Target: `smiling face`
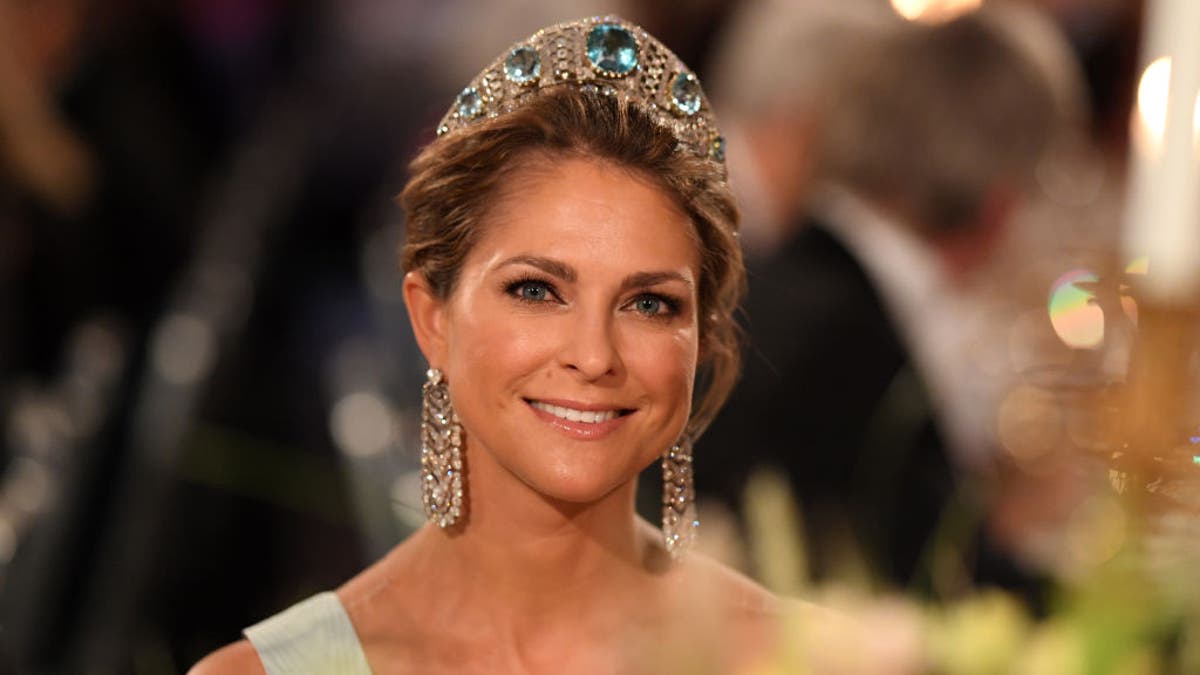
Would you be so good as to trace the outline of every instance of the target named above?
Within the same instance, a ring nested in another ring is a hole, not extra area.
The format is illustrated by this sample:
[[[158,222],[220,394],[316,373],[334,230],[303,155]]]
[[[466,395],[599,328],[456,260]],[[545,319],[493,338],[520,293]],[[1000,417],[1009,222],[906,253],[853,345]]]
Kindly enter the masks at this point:
[[[466,432],[471,460],[490,462],[545,496],[571,503],[595,501],[635,478],[638,473],[678,439],[688,418],[698,353],[699,333],[697,318],[700,257],[691,221],[658,185],[612,164],[583,158],[523,168],[509,177],[508,190],[487,217],[482,236],[465,261],[453,293],[443,302],[417,292],[420,278],[405,280],[418,337],[431,364],[445,371],[454,405]],[[413,293],[426,297],[429,321],[422,321]]]

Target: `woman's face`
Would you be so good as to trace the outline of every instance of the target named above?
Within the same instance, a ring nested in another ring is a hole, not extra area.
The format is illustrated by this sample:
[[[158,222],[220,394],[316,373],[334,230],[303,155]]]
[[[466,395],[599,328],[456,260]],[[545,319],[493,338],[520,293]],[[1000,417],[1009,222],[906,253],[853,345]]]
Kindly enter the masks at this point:
[[[571,159],[516,171],[509,179],[505,196],[486,217],[483,235],[465,261],[455,292],[435,310],[440,337],[424,345],[433,365],[445,371],[454,405],[467,433],[468,446],[543,495],[569,502],[592,502],[626,483],[679,438],[689,414],[698,350],[698,296],[700,257],[691,221],[659,186],[611,164],[586,159]]]

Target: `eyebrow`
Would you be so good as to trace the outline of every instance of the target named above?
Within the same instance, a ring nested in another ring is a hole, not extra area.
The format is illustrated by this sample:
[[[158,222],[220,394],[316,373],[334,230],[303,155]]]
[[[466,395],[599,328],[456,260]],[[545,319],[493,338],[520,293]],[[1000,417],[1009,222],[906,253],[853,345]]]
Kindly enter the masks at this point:
[[[570,283],[576,282],[578,276],[576,270],[564,262],[550,258],[526,255],[519,255],[508,258],[497,265],[496,269],[514,265],[527,265],[539,269],[548,274]],[[658,271],[638,272],[627,276],[622,282],[621,287],[624,291],[633,288],[651,286],[669,281],[678,281],[684,283],[690,289],[694,287],[692,280],[675,271]]]
[[[678,281],[683,283],[690,289],[694,288],[692,281],[681,274],[673,271],[657,271],[653,272],[641,272],[633,274],[625,278],[622,283],[622,289],[627,290],[632,288],[647,287],[652,286],[669,281]]]
[[[573,267],[555,259],[526,255],[518,255],[507,259],[497,265],[496,269],[514,265],[523,264],[537,268],[546,273],[568,282],[576,282],[577,274]]]

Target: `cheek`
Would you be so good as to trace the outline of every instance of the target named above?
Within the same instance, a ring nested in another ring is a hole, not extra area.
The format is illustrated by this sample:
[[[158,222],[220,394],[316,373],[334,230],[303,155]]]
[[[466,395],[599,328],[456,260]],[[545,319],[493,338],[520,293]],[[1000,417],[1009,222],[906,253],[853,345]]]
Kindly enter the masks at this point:
[[[658,332],[651,334],[641,331],[629,336],[624,356],[630,374],[641,382],[643,387],[669,403],[672,409],[678,412],[678,416],[686,418],[691,398],[698,354],[697,333],[692,327],[672,331]]]
[[[471,382],[472,386],[460,392],[464,396],[477,399],[486,393],[505,390],[535,370],[549,358],[550,346],[553,341],[548,339],[546,326],[540,326],[538,321],[517,320],[510,310],[495,303],[475,302],[452,312],[449,329],[447,375],[460,381]]]

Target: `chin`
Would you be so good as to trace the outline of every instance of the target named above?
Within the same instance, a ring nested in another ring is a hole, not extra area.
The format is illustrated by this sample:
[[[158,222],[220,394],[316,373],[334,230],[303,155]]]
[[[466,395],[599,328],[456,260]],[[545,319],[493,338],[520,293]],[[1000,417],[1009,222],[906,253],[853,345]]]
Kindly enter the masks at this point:
[[[557,474],[528,476],[525,481],[528,486],[550,500],[577,505],[586,505],[600,501],[631,481],[637,478],[637,471],[628,476],[597,476],[595,471],[580,470]]]
[[[584,480],[576,481],[560,481],[543,482],[529,486],[550,500],[578,505],[585,505],[597,502],[606,497],[619,488],[624,483],[612,484],[598,484],[593,481]]]
[[[651,446],[636,439],[637,434],[621,434],[601,441],[584,441],[564,438],[543,428],[520,426],[489,437],[473,436],[468,446],[487,458],[487,462],[547,500],[581,506],[601,501],[637,479],[642,470],[656,461],[661,453]]]

